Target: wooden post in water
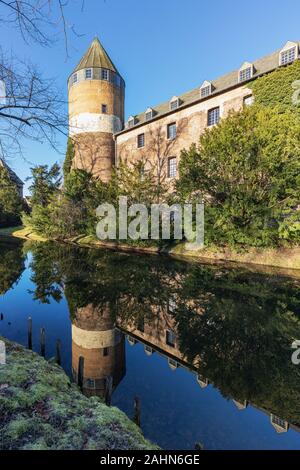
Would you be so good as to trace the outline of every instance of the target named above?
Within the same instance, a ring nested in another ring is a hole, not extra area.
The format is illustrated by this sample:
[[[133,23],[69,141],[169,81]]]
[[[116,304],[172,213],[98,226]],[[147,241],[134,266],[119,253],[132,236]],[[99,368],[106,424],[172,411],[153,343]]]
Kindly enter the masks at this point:
[[[32,350],[32,319],[30,316],[28,319],[28,349]]]
[[[60,367],[61,363],[61,342],[62,341],[58,340],[56,342],[56,350],[55,361]]]
[[[40,333],[40,352],[42,357],[45,357],[45,329],[43,328],[41,328]]]
[[[105,402],[107,406],[111,406],[111,402],[113,386],[113,380],[112,376],[108,376],[105,380]]]
[[[81,391],[83,387],[84,371],[84,357],[80,356],[79,359],[78,366],[78,370],[77,385],[80,387]]]
[[[139,397],[135,397],[134,400],[134,416],[133,420],[140,428],[141,424],[141,401]]]

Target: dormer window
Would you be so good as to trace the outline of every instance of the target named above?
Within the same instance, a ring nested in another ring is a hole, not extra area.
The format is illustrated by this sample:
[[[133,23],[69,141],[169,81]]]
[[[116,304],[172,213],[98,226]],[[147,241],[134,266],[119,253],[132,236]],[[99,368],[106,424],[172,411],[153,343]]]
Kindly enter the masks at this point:
[[[152,119],[154,114],[153,109],[149,108],[148,108],[145,113],[145,120],[148,121]]]
[[[200,88],[200,96],[201,98],[205,98],[212,94],[212,84],[210,82],[206,81],[205,81]]]
[[[128,118],[127,126],[128,124],[128,128],[130,128],[134,127],[135,123],[135,117],[131,116]]]
[[[298,44],[293,42],[288,41],[285,46],[280,52],[279,61],[279,65],[282,66],[287,65],[294,62],[298,57],[299,53],[298,48]]]
[[[253,77],[254,73],[254,65],[247,62],[245,62],[239,71],[239,82],[244,82],[249,80]]]
[[[109,80],[109,70],[107,69],[102,69],[101,72],[101,79],[107,81]]]
[[[77,83],[78,79],[77,73],[74,73],[72,77],[72,81],[73,85],[75,83]]]
[[[174,110],[178,108],[180,104],[179,98],[175,96],[170,100],[170,110]]]
[[[92,69],[86,69],[85,72],[85,79],[91,79],[92,77]]]

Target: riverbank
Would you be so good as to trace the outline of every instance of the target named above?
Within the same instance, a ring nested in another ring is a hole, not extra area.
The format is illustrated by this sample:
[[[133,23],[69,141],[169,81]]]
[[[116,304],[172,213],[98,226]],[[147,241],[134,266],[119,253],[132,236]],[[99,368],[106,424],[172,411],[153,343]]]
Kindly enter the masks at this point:
[[[238,251],[228,247],[220,248],[215,247],[201,249],[194,251],[189,250],[188,243],[179,243],[170,248],[160,249],[156,247],[144,247],[140,246],[136,247],[127,244],[102,242],[90,236],[84,236],[83,235],[70,239],[64,240],[65,243],[69,243],[87,247],[100,248],[105,248],[129,252],[150,253],[163,253],[171,256],[189,259],[217,262],[226,262],[253,265],[253,266],[270,267],[294,270],[300,270],[300,247],[286,248],[249,248],[245,250]],[[17,228],[10,231],[10,236],[36,241],[47,241],[47,239],[31,231],[30,228]]]
[[[88,398],[81,394],[77,386],[72,383],[61,367],[50,363],[35,353],[17,344],[0,337],[6,346],[6,364],[0,365],[0,450],[21,449],[46,450],[109,450],[113,449],[124,450],[139,449],[148,450],[157,448],[144,438],[138,427],[122,412],[114,407],[107,407],[96,397]]]

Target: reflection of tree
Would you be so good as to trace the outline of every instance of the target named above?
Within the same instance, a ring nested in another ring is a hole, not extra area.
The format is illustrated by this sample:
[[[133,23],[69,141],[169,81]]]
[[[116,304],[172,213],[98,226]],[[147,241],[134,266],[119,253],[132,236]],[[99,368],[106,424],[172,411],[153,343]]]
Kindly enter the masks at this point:
[[[153,256],[144,257],[105,251],[81,249],[49,244],[33,249],[33,264],[37,297],[44,299],[57,295],[56,288],[63,288],[75,321],[78,309],[90,305],[100,309],[107,308],[117,324],[127,329],[146,323],[158,336],[162,324],[176,327],[181,352],[189,363],[197,366],[200,374],[212,381],[226,397],[249,401],[294,423],[300,424],[300,417],[298,404],[300,396],[300,370],[291,363],[291,345],[294,339],[300,339],[300,297],[299,282],[270,275],[254,274],[242,269],[228,269],[218,266],[190,264]],[[170,300],[174,301],[172,309],[168,309]]]
[[[7,244],[1,242],[0,247],[0,295],[4,295],[20,278],[23,271],[25,267],[24,262],[24,256],[22,250],[22,244],[17,243],[13,243]]]

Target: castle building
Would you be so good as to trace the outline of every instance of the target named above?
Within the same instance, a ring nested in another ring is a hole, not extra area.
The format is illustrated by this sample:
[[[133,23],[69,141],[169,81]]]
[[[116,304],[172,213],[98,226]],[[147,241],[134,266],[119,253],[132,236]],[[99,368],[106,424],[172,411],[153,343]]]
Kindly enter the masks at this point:
[[[217,124],[221,118],[225,118],[231,110],[238,110],[253,103],[252,89],[248,86],[252,81],[281,67],[287,66],[299,58],[299,42],[287,42],[283,48],[266,57],[253,62],[244,62],[238,69],[215,80],[206,80],[196,88],[180,96],[172,96],[168,101],[157,106],[148,107],[144,112],[130,117],[124,125],[124,101],[125,83],[100,43],[96,38],[68,80],[69,95],[70,136],[75,140],[75,156],[72,168],[83,168],[105,181],[109,179],[113,165],[117,165],[121,159],[129,165],[141,161],[145,171],[160,168],[161,176],[171,181],[177,177],[180,154],[183,149],[188,149],[193,143],[197,143],[204,130]]]

